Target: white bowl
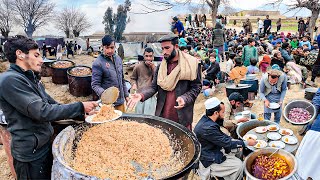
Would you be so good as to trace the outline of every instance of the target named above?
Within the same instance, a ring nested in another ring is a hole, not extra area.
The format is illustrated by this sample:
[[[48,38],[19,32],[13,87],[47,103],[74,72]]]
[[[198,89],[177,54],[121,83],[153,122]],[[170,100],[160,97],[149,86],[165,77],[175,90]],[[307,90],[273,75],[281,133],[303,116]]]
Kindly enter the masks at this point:
[[[276,103],[270,103],[269,106],[270,109],[279,109],[280,108],[280,104]]]

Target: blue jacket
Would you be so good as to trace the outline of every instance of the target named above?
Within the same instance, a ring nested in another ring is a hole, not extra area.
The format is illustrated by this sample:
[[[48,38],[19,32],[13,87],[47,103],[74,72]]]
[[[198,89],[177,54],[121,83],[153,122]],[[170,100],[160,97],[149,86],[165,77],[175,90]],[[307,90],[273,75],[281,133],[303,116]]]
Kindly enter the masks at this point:
[[[293,60],[293,57],[290,56],[287,50],[281,49],[280,50],[281,54],[285,61],[285,63],[286,63]]]
[[[183,24],[179,19],[176,23],[174,29],[175,27],[180,35],[181,31],[183,31],[184,29],[184,28]]]
[[[93,62],[92,69],[92,81],[91,85],[94,92],[100,97],[104,90],[108,88],[113,86],[118,88],[119,90],[119,96],[117,100],[113,105],[118,106],[124,104],[125,98],[129,96],[129,93],[125,84],[124,76],[123,74],[123,70],[122,59],[117,55],[113,55],[114,62],[109,58],[103,55],[101,55]]]
[[[314,130],[320,132],[320,117],[319,113],[320,107],[320,88],[319,88],[314,97],[312,100],[312,104],[316,106],[316,110],[318,115],[317,116],[311,127],[311,130]]]
[[[201,151],[200,160],[204,167],[207,167],[214,163],[219,164],[220,164],[226,160],[226,158],[222,152],[222,148],[224,148],[226,153],[230,153],[232,148],[233,149],[244,147],[244,142],[241,140],[236,140],[227,135],[220,130],[220,126],[215,122],[205,115],[204,115],[197,124],[194,130],[194,132],[196,135],[198,139],[201,144]]]

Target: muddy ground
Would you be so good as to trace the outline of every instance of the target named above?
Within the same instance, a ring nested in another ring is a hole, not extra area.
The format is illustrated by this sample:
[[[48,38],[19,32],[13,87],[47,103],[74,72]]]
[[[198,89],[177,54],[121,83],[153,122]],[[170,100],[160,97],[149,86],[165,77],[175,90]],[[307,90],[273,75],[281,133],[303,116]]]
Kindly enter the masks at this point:
[[[52,83],[51,77],[43,77],[41,80],[44,84],[48,94],[52,96],[56,100],[61,103],[70,103],[78,101],[87,101],[92,99],[92,96],[84,97],[76,97],[72,96],[69,92],[68,85],[57,85]],[[0,144],[0,179],[13,179],[9,169],[6,161],[6,157],[3,149]],[[285,104],[294,99],[304,99],[304,90],[298,85],[293,85],[290,90],[288,90],[285,98],[284,103]],[[194,113],[194,120],[193,127],[194,127],[203,114],[205,110],[204,105],[205,98],[202,93],[198,97],[195,104]],[[94,57],[83,55],[70,59],[78,65],[84,65],[91,66],[94,59]],[[254,104],[251,109],[252,112],[258,114],[263,113],[263,102],[257,98],[257,99],[253,101]],[[282,116],[281,122],[281,126],[292,129],[297,137],[301,140],[303,138],[296,133],[300,128],[300,126],[294,126],[286,122]],[[225,90],[222,86],[221,88],[216,89],[214,94],[217,98],[222,99],[226,96],[225,94]],[[8,63],[0,63],[0,73],[8,67]],[[131,72],[132,71],[128,71],[128,74],[124,77],[128,79]],[[221,64],[223,71],[225,63]],[[317,84],[319,84],[319,78],[317,78]]]

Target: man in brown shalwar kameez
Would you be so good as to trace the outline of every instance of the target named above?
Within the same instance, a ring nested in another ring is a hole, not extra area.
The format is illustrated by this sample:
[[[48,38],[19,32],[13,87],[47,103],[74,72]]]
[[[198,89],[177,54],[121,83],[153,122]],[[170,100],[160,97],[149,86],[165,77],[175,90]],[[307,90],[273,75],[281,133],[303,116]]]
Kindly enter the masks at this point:
[[[137,93],[132,95],[129,103],[129,107],[134,107],[139,100],[144,101],[158,92],[157,97],[157,103],[155,115],[180,123],[191,130],[191,127],[193,119],[193,110],[195,101],[202,88],[201,79],[201,73],[200,66],[194,57],[190,56],[190,55],[180,51],[178,45],[178,36],[174,35],[167,35],[159,39],[160,44],[161,43],[164,59],[158,67],[157,67],[153,81],[151,85],[145,88],[139,89]]]

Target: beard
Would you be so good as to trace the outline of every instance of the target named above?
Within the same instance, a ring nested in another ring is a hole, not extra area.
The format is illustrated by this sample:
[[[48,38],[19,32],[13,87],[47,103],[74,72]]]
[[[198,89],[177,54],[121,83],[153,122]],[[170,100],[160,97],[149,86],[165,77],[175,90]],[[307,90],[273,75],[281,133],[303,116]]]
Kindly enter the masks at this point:
[[[216,121],[216,122],[219,126],[223,126],[224,119],[219,117]]]
[[[237,108],[235,104],[233,106],[232,104],[232,109],[236,109]]]
[[[177,55],[175,54],[177,54],[175,49],[174,48],[169,57],[164,57],[168,63],[169,62]]]

